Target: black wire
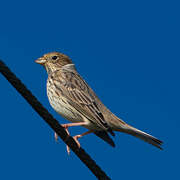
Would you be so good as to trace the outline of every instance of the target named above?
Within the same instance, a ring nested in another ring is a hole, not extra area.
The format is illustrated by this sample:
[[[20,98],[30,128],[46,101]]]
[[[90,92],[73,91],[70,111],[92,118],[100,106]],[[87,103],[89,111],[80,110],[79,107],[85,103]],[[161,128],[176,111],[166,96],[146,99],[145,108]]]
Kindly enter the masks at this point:
[[[67,134],[65,130],[58,122],[43,106],[37,99],[26,87],[16,76],[14,73],[12,73],[10,69],[5,65],[3,61],[0,60],[0,71],[2,74],[10,83],[24,98],[32,107],[45,121],[45,122],[49,124],[49,125],[58,135],[70,148],[79,158],[90,170],[98,179],[106,180],[110,180],[110,179],[106,174],[96,163],[85,151],[83,148],[79,148],[78,146],[72,137]]]

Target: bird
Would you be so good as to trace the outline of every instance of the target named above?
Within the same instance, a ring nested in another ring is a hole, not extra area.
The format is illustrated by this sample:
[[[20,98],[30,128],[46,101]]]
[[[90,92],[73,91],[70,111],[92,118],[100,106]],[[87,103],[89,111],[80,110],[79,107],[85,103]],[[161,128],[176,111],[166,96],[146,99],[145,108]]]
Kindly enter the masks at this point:
[[[50,104],[57,113],[72,123],[62,124],[69,136],[70,134],[68,128],[76,126],[82,126],[89,130],[73,137],[77,144],[80,148],[79,138],[91,133],[93,133],[99,137],[113,147],[115,147],[115,144],[111,136],[115,136],[115,132],[119,132],[126,133],[133,136],[138,138],[162,150],[162,141],[153,136],[133,127],[125,122],[114,114],[104,105],[91,88],[81,76],[78,72],[70,57],[62,53],[56,52],[50,52],[35,60],[35,62],[43,66],[46,70],[48,75],[47,84],[47,94]],[[55,132],[55,139],[57,140],[58,136]],[[67,145],[67,151],[69,155],[70,151]]]

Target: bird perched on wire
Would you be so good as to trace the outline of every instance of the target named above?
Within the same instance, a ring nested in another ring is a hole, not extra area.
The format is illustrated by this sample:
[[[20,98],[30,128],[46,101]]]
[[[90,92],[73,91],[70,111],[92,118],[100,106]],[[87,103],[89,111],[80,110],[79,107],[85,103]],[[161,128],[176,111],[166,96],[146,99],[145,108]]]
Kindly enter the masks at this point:
[[[47,53],[35,61],[35,62],[40,64],[44,66],[48,74],[47,85],[47,93],[49,101],[54,110],[66,119],[72,122],[72,123],[62,125],[66,130],[69,135],[68,128],[74,126],[82,126],[88,129],[88,131],[80,135],[77,135],[73,137],[77,143],[80,148],[80,144],[78,138],[91,133],[95,133],[99,137],[108,143],[112,146],[116,146],[113,141],[109,134],[113,136],[115,135],[114,132],[115,131],[126,133],[141,139],[161,149],[162,141],[129,125],[122,120],[116,116],[103,104],[90,87],[85,81],[79,74],[76,70],[75,66],[72,61],[69,57],[61,53],[55,52]],[[70,151],[69,146],[67,148],[68,154]],[[56,133],[55,134],[56,141],[58,137]]]

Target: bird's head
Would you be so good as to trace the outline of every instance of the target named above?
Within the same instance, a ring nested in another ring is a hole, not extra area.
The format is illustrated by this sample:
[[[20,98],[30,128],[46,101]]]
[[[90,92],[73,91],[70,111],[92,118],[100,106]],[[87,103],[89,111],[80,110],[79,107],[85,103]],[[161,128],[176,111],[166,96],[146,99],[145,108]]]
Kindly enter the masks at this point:
[[[55,71],[59,69],[63,66],[68,64],[72,64],[72,63],[71,59],[67,56],[61,53],[57,52],[52,52],[50,53],[44,54],[44,55],[36,60],[35,61],[35,62],[44,66],[48,73],[54,72]]]

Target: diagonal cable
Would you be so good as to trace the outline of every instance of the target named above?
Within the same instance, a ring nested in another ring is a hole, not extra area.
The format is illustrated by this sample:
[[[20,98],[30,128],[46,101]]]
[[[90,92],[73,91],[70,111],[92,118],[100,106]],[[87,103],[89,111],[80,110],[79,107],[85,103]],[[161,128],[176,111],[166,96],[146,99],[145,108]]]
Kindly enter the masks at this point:
[[[43,106],[37,99],[16,76],[14,73],[12,73],[10,69],[5,65],[3,61],[0,60],[0,71],[2,74],[9,82],[24,98],[32,107],[45,121],[58,135],[71,149],[79,158],[89,169],[98,179],[106,180],[110,180],[110,179],[106,174],[96,163],[85,151],[83,148],[79,148],[74,139],[66,133],[65,129],[61,126],[58,122]]]

